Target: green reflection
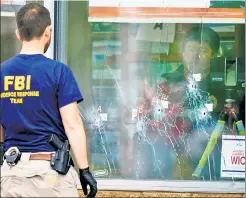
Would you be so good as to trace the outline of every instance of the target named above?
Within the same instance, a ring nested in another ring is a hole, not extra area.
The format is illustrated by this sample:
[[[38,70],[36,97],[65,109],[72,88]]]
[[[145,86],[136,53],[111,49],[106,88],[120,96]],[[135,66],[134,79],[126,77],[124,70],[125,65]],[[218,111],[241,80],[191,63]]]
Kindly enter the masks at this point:
[[[210,8],[245,8],[245,0],[237,1],[239,0],[211,0],[210,3]]]

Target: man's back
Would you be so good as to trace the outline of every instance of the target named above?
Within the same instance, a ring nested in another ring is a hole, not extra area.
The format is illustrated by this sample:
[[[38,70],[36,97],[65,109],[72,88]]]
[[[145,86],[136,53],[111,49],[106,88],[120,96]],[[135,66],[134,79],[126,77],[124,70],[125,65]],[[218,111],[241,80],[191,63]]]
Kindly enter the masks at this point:
[[[17,24],[16,35],[22,45],[20,54],[1,64],[0,77],[0,137],[4,133],[5,137],[0,139],[1,191],[1,197],[69,197],[79,197],[76,184],[75,170],[71,164],[70,148],[78,165],[80,181],[85,196],[94,197],[97,192],[97,183],[90,171],[87,156],[86,137],[82,119],[81,119],[77,103],[81,102],[83,98],[75,78],[69,67],[59,62],[46,58],[44,55],[48,49],[51,42],[52,29],[50,13],[47,8],[38,3],[30,3],[23,6],[16,14],[16,20]],[[53,134],[50,145],[48,141],[51,134]],[[3,161],[3,142],[5,152]],[[91,186],[88,194],[87,186]],[[2,125],[4,128],[4,132],[1,131]],[[52,148],[51,143],[56,148]]]
[[[77,86],[70,85],[72,86],[67,85],[66,81],[71,79],[72,72],[67,66],[59,62],[47,58],[41,54],[28,55],[20,54],[1,64],[1,117],[0,122],[5,129],[5,140],[4,145],[6,150],[12,146],[17,146],[21,152],[46,152],[55,150],[47,141],[48,136],[52,133],[57,134],[62,140],[67,139],[59,112],[59,108],[68,103],[69,97],[62,95],[66,89],[66,94],[73,91],[72,89]],[[80,101],[82,100],[82,95],[75,95],[76,99]],[[70,95],[71,99],[74,97]]]

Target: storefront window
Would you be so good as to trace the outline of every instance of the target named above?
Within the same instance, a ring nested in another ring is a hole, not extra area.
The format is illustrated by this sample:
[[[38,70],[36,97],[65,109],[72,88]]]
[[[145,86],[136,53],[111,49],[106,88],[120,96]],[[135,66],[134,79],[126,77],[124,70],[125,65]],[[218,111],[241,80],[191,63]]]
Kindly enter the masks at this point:
[[[231,144],[225,149],[226,140],[238,138],[239,146],[243,146],[244,130],[240,126],[241,122],[237,122],[239,128],[237,132],[235,119],[228,113],[234,109],[240,121],[245,107],[241,107],[244,95],[245,51],[245,42],[244,38],[245,26],[239,22],[234,22],[228,17],[224,17],[221,21],[205,18],[197,21],[181,19],[185,22],[178,22],[171,19],[167,22],[137,22],[137,10],[133,7],[128,17],[126,9],[113,12],[113,8],[106,7],[107,11],[98,9],[95,13],[104,17],[91,16],[91,22],[88,22],[88,2],[68,1],[67,6],[67,44],[66,53],[67,63],[72,69],[78,81],[85,99],[80,105],[80,112],[85,124],[88,141],[88,149],[91,169],[96,178],[138,179],[173,180],[232,181],[244,180],[244,154],[229,156],[228,152],[232,152]],[[212,1],[209,8],[227,7],[242,8],[241,1],[233,4],[224,4],[220,1]],[[238,165],[238,169],[228,170],[228,158]],[[129,22],[120,21],[124,16],[128,19],[135,14]],[[118,17],[110,16],[111,11]]]
[[[98,179],[130,179],[135,180],[186,181],[190,180],[209,181],[245,181],[245,169],[244,128],[245,68],[245,26],[241,20],[245,1],[212,1],[193,16],[192,8],[185,10],[173,9],[168,7],[162,11],[152,8],[150,13],[146,8],[136,9],[137,3],[133,0],[135,4],[129,9],[118,1],[114,1],[117,5],[125,7],[114,11],[114,6],[104,8],[95,6],[91,11],[91,16],[88,10],[88,1],[55,1],[51,11],[52,19],[55,14],[54,29],[55,39],[53,39],[50,51],[53,55],[53,42],[55,46],[55,58],[66,63],[70,66],[75,75],[85,99],[79,106],[86,131],[90,168],[94,176]],[[1,30],[1,63],[19,52],[21,47],[15,35],[16,24],[14,15],[25,2],[38,2],[44,4],[49,1],[20,1],[1,1]],[[202,8],[209,1],[205,0],[195,5]],[[227,8],[234,8],[228,15]],[[160,15],[158,21],[153,15]],[[152,11],[156,13],[151,16]]]

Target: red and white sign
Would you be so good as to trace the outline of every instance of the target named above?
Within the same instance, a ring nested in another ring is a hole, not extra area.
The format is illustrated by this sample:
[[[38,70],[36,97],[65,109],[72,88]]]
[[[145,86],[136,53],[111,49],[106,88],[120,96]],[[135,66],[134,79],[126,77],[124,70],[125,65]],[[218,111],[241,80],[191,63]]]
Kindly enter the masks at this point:
[[[210,0],[89,0],[89,22],[113,22],[136,23],[202,23],[227,23],[225,24],[245,23],[245,8],[210,8]]]
[[[206,0],[191,0],[187,1],[181,0],[150,0],[115,0],[111,1],[107,0],[90,0],[89,3],[90,6],[94,6],[111,7],[170,7],[187,7],[204,8],[208,8],[210,5],[210,1]]]
[[[222,145],[221,166],[221,177],[226,178],[245,178],[245,136],[244,136],[223,135],[222,140]]]

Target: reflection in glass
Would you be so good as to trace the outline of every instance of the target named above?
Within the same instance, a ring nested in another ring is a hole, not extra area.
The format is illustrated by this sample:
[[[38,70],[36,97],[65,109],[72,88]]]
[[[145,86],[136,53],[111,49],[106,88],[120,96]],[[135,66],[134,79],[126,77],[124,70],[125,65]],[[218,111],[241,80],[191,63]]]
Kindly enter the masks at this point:
[[[91,30],[89,44],[91,50],[90,65],[86,67],[74,59],[70,58],[74,64],[69,64],[74,71],[80,71],[81,75],[77,74],[83,91],[92,93],[85,97],[89,103],[80,105],[81,115],[85,123],[89,144],[90,165],[94,175],[98,178],[151,179],[170,180],[190,180],[194,179],[205,180],[237,180],[237,178],[221,178],[222,134],[237,135],[237,131],[227,122],[212,146],[205,152],[206,159],[199,164],[218,121],[227,99],[235,99],[235,110],[241,102],[244,94],[241,86],[235,82],[237,74],[245,73],[244,64],[244,57],[237,53],[237,48],[244,49],[244,43],[238,42],[236,31],[244,26],[230,24],[226,25],[202,24],[144,24],[93,23],[89,24]],[[237,72],[234,65],[227,61],[226,72],[222,66],[226,56],[228,60],[239,60],[237,67],[241,73]],[[194,177],[194,172],[200,164],[205,165],[199,173],[199,178]],[[86,87],[82,84],[86,84],[89,78],[91,85]],[[233,90],[233,94],[228,94],[225,90]],[[72,52],[77,44],[73,42]],[[84,49],[78,47],[82,53]],[[84,69],[89,72],[85,74]]]

